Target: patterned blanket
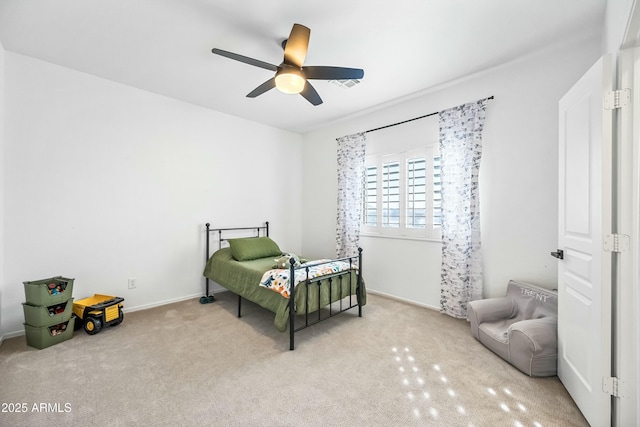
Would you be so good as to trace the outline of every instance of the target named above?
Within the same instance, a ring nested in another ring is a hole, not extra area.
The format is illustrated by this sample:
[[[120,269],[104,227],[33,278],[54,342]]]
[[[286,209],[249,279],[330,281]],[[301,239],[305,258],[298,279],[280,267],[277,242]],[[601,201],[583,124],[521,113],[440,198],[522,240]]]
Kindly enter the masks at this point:
[[[345,261],[333,261],[326,259],[322,259],[305,263],[295,270],[294,286],[303,281],[325,275],[345,271],[350,269],[349,263]],[[289,277],[290,273],[290,269],[273,269],[265,272],[260,282],[260,286],[265,287],[279,293],[285,298],[289,298],[290,294],[290,282]],[[357,268],[354,264],[352,268]],[[308,274],[307,273],[307,265],[308,267]]]

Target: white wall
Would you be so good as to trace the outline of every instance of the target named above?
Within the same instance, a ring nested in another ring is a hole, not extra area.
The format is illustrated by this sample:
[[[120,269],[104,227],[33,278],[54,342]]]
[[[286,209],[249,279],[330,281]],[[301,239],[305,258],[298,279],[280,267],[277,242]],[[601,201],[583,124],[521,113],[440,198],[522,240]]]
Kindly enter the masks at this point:
[[[75,278],[74,298],[82,298],[97,292],[125,297],[125,310],[203,295],[204,223],[222,227],[258,225],[269,219],[273,238],[282,246],[299,253],[301,246],[301,136],[223,114],[6,51],[5,120],[5,268],[0,287],[3,293],[2,312],[3,331],[13,334],[22,331],[23,282],[59,275]],[[126,280],[135,276],[138,289],[128,290]]]
[[[335,244],[335,220],[337,184],[333,172],[336,167],[336,145],[335,138],[437,111],[493,95],[496,99],[488,102],[480,177],[485,297],[502,296],[510,278],[526,280],[548,287],[556,287],[557,261],[549,255],[557,244],[558,100],[600,55],[601,44],[600,33],[552,47],[519,60],[410,98],[381,109],[349,118],[325,128],[305,135],[303,157],[304,168],[303,224],[314,225],[303,228],[303,254],[333,255]],[[362,237],[364,273],[368,288],[427,306],[439,307],[440,261],[440,243]]]

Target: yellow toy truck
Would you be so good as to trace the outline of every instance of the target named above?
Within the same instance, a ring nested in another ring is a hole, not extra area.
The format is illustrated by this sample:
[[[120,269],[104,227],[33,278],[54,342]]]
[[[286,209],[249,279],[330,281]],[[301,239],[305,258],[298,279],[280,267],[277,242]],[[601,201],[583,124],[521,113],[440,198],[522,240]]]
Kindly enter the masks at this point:
[[[120,297],[98,294],[94,294],[93,297],[86,298],[73,302],[73,313],[76,317],[75,325],[75,329],[79,329],[81,324],[88,335],[94,335],[101,331],[103,327],[107,325],[114,326],[119,325],[123,320],[124,315],[122,310],[124,298]]]

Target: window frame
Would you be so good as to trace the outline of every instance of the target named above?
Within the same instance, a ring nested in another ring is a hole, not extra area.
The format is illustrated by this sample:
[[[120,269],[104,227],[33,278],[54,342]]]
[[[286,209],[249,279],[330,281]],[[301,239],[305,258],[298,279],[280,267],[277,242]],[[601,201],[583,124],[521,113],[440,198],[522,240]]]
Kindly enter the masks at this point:
[[[363,218],[361,225],[361,235],[367,236],[388,237],[427,240],[441,240],[441,224],[434,224],[435,191],[434,184],[435,177],[434,158],[439,156],[438,144],[432,144],[420,148],[408,150],[401,152],[367,155],[365,159],[365,171]],[[407,222],[409,177],[407,167],[408,161],[425,158],[425,220],[424,228],[408,226]],[[384,202],[382,195],[383,187],[383,166],[392,162],[398,162],[400,166],[399,175],[399,222],[398,228],[382,225]],[[368,195],[368,169],[376,167],[376,225],[367,224],[367,215],[369,206]]]

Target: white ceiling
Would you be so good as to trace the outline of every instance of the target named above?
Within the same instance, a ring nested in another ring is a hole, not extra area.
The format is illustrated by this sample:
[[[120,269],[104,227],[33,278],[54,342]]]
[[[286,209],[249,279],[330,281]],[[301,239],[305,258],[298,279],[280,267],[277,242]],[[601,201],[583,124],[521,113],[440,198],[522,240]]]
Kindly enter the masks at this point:
[[[351,114],[372,108],[497,65],[540,49],[561,39],[599,33],[602,29],[606,0],[396,0],[326,0],[311,2],[291,0],[1,0],[0,5],[0,41],[5,49],[118,82],[280,128],[303,133]],[[311,28],[310,48],[304,65],[326,65],[363,68],[366,73],[360,84],[347,90],[325,81],[312,81],[324,103],[316,108],[299,95],[286,95],[274,89],[255,99],[246,98],[246,94],[273,76],[272,72],[212,54],[211,49],[216,47],[277,65],[282,61],[281,43],[288,35],[294,22]]]

